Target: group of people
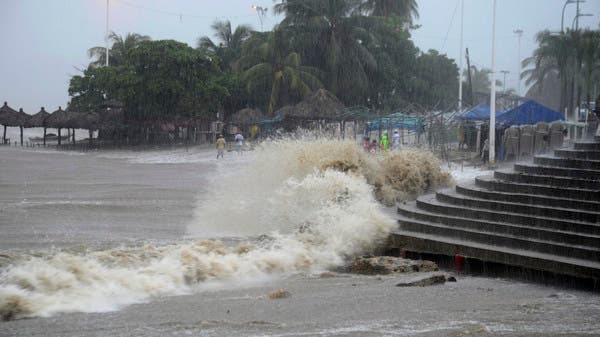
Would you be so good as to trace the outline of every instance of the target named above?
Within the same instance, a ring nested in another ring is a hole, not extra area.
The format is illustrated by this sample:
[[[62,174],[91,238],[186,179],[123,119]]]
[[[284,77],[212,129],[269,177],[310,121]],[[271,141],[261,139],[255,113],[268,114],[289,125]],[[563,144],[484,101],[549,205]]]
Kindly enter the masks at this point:
[[[386,129],[381,134],[379,142],[375,139],[371,140],[370,137],[364,137],[363,147],[366,152],[373,153],[380,151],[383,152],[389,150],[389,139],[388,134]],[[392,150],[397,151],[400,147],[400,135],[398,130],[394,130],[392,137]]]
[[[219,134],[219,135],[216,141],[217,156],[217,160],[219,158],[224,158],[224,154],[226,146],[226,141],[222,134]],[[244,138],[240,131],[238,131],[235,136],[234,139],[236,152],[240,155],[242,154],[242,150]]]

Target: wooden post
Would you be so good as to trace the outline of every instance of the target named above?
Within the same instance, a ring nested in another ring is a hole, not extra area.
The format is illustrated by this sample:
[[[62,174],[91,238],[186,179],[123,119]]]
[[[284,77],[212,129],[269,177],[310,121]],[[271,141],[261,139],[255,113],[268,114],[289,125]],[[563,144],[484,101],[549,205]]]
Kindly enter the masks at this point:
[[[23,146],[23,126],[20,126],[20,145]]]
[[[72,132],[72,143],[75,144],[75,130],[73,127]]]
[[[60,146],[62,142],[61,137],[61,128],[58,128],[58,145]]]
[[[46,133],[47,129],[48,128],[44,127],[43,143],[44,147],[46,144]]]
[[[92,144],[93,130],[91,129],[88,130],[89,134],[89,146],[93,145]]]
[[[7,127],[8,126],[4,125],[3,140],[3,144],[6,144],[6,135]]]

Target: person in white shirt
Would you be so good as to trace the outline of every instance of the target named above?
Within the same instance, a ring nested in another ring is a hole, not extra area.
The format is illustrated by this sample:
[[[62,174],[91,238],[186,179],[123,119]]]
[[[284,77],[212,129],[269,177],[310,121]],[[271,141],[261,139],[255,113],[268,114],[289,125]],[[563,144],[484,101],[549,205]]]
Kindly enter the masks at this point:
[[[244,137],[242,135],[240,131],[238,131],[234,139],[236,143],[236,151],[239,153],[237,154],[242,154],[242,149]]]
[[[400,144],[400,136],[398,130],[394,130],[392,147],[393,147],[394,152],[395,151],[399,150]]]

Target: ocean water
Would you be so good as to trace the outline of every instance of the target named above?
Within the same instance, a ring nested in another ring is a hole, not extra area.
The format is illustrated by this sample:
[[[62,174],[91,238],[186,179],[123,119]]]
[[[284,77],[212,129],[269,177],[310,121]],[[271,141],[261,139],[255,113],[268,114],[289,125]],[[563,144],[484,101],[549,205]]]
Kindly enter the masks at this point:
[[[186,336],[425,336],[502,335],[506,336],[589,335],[600,334],[600,297],[594,294],[505,280],[458,275],[459,282],[428,288],[396,288],[395,284],[420,275],[363,276],[321,273],[341,266],[348,258],[377,248],[395,225],[392,214],[381,202],[407,197],[422,190],[427,183],[447,184],[452,180],[429,155],[408,152],[398,157],[367,155],[351,142],[306,139],[269,142],[241,155],[229,152],[223,160],[216,160],[214,151],[199,148],[147,151],[105,151],[84,153],[0,147],[0,315],[8,321],[0,322],[0,335],[43,336]],[[476,169],[452,171],[455,181],[477,174]],[[289,298],[271,299],[268,295],[279,288],[291,293]]]

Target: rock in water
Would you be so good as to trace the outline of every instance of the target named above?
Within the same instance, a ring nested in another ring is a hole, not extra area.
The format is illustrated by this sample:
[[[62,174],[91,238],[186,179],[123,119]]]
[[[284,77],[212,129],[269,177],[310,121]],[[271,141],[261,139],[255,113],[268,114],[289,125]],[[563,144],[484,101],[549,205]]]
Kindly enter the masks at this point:
[[[440,284],[444,284],[446,281],[446,277],[443,275],[434,275],[429,277],[415,281],[406,283],[400,283],[396,284],[397,287],[401,287],[418,286],[422,287]]]
[[[382,256],[377,257],[360,257],[356,258],[353,264],[348,268],[350,272],[361,274],[371,275],[397,273],[415,272],[422,271],[437,271],[438,267],[436,263],[430,261],[414,260],[406,259],[398,257]]]
[[[283,289],[279,289],[272,292],[268,295],[270,299],[279,299],[286,298],[291,296],[291,293]]]

